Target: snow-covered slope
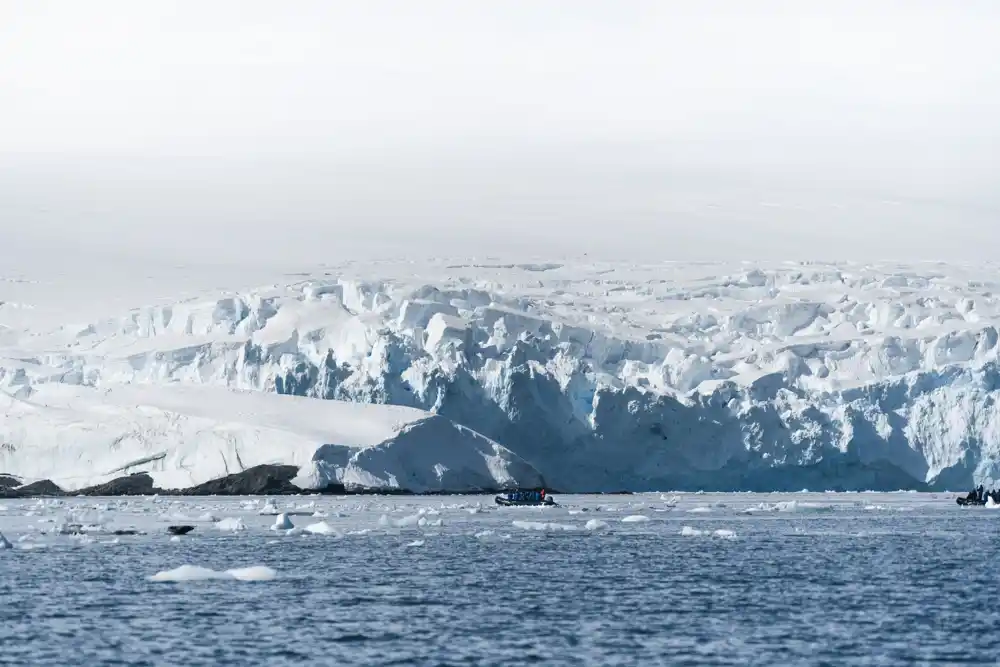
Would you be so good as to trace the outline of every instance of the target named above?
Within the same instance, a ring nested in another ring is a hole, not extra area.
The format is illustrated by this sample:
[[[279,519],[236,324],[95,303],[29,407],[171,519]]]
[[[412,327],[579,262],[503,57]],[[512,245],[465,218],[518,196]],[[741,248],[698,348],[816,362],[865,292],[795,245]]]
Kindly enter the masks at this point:
[[[287,464],[301,466],[296,485],[308,489],[323,488],[335,481],[351,488],[405,489],[418,492],[488,489],[517,484],[535,486],[540,483],[538,472],[498,444],[443,417],[412,408],[329,401],[210,387],[130,385],[98,389],[77,385],[50,383],[20,390],[16,395],[0,394],[2,447],[0,451],[0,469],[16,474],[26,481],[48,478],[70,491],[135,472],[149,472],[158,488],[184,488],[262,464]]]
[[[388,262],[332,266],[284,278],[265,288],[220,292],[131,310],[52,328],[51,315],[32,323],[29,302],[0,307],[0,388],[12,396],[38,397],[84,413],[77,423],[99,424],[100,403],[83,396],[127,385],[202,385],[430,410],[476,432],[456,431],[479,443],[479,432],[523,458],[557,488],[568,490],[684,488],[748,489],[957,487],[1000,478],[1000,415],[995,405],[1000,375],[997,358],[1000,315],[995,267],[930,264],[660,264],[642,265],[480,261]],[[411,428],[428,436],[365,449],[353,474],[385,480],[420,466],[437,422],[424,420]],[[288,413],[277,427],[313,444],[374,444],[374,439],[328,443],[321,422]],[[234,420],[226,401],[185,401],[187,419]],[[347,475],[344,450],[320,448],[341,472],[317,463],[302,473],[315,480]],[[40,447],[7,409],[0,423],[8,445]],[[220,448],[185,440],[184,451],[208,461]],[[305,462],[317,451],[290,446],[282,461]],[[83,443],[90,457],[111,463],[114,456]],[[137,419],[124,401],[116,404],[120,420]],[[173,399],[157,393],[156,408],[170,411]],[[72,450],[69,436],[60,436],[59,452]],[[253,418],[253,425],[270,429],[274,422]]]

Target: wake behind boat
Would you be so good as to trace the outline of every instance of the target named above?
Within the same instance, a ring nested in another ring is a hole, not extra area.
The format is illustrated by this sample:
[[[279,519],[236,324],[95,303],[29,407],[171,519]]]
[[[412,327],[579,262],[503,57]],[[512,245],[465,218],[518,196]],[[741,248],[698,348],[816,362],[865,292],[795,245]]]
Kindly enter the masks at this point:
[[[556,504],[550,495],[543,489],[536,491],[516,491],[496,496],[495,499],[496,504],[503,506],[555,506]]]

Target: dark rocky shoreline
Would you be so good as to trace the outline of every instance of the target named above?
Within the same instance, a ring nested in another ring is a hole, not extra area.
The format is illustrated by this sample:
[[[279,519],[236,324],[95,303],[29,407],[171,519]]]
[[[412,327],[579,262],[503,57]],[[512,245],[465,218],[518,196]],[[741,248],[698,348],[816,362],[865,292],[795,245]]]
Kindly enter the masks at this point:
[[[155,487],[152,477],[145,473],[136,473],[101,484],[74,491],[65,491],[49,480],[38,481],[22,486],[12,476],[0,475],[0,499],[23,498],[94,496],[186,496],[311,495],[467,495],[471,493],[500,493],[508,491],[501,488],[462,492],[439,492],[417,493],[404,489],[360,489],[348,488],[341,484],[332,484],[322,489],[301,489],[290,482],[298,473],[297,466],[279,465],[260,465],[185,489],[162,489]]]

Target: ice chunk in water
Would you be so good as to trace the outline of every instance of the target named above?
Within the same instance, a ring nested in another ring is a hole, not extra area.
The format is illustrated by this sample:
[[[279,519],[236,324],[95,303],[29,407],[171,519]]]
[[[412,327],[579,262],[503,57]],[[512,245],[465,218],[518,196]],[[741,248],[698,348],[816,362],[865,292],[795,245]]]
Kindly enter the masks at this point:
[[[223,572],[216,571],[209,568],[189,565],[183,565],[172,570],[161,571],[151,577],[150,581],[163,582],[173,582],[200,581],[218,579],[232,579],[244,581],[267,581],[276,578],[276,572],[271,568],[264,566],[257,566],[227,570]]]
[[[305,531],[313,534],[326,535],[336,535],[337,531],[325,521],[316,523],[305,526]]]
[[[574,525],[555,523],[537,522],[516,520],[511,523],[516,527],[526,530],[547,531],[571,531],[576,529]]]
[[[259,510],[258,515],[277,515],[281,512],[277,507],[274,499],[269,497],[266,501],[264,506]]]
[[[218,530],[223,531],[239,532],[248,530],[248,528],[244,522],[239,517],[232,517],[230,518],[223,519],[216,523],[215,526]]]
[[[718,529],[713,531],[696,529],[689,526],[684,526],[680,533],[683,536],[695,537],[712,535],[719,538],[726,539],[735,539],[736,535],[734,531],[726,529]]]

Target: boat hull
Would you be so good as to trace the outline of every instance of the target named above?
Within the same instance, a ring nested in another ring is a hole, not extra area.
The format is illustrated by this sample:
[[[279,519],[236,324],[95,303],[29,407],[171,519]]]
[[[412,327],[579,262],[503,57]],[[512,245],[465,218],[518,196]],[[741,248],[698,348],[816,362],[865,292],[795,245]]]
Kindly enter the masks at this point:
[[[510,500],[497,496],[495,499],[496,504],[503,506],[554,506],[557,504],[549,497],[542,501],[518,501]]]

